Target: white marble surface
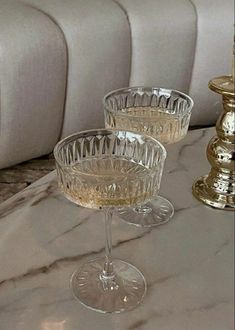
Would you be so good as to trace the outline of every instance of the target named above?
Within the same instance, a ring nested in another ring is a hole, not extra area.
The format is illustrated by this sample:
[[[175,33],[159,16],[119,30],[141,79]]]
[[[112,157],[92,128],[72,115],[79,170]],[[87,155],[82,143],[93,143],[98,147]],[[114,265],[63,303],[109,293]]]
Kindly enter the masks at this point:
[[[87,309],[74,299],[69,288],[69,278],[73,271],[85,261],[104,254],[104,243],[102,213],[75,206],[64,198],[57,190],[54,172],[45,177],[14,197],[0,205],[0,330],[159,330],[233,330],[233,245],[234,215],[230,212],[215,210],[205,206],[194,199],[191,193],[192,182],[200,175],[208,172],[209,167],[205,154],[205,149],[214,129],[191,131],[185,140],[168,148],[168,156],[160,193],[172,201],[176,210],[173,220],[166,225],[150,230],[143,230],[126,224],[115,217],[113,225],[114,247],[113,254],[134,264],[144,273],[148,284],[148,291],[143,304],[133,311],[117,315],[100,314]]]

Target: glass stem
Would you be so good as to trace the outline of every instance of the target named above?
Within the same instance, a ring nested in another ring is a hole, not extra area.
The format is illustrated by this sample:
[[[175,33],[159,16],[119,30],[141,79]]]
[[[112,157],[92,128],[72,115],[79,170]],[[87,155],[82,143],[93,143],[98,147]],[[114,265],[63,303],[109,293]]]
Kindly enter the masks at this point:
[[[112,259],[112,230],[111,228],[112,224],[112,220],[113,210],[108,208],[109,209],[104,209],[105,217],[105,259],[103,273],[102,275],[103,279],[111,279],[114,277],[114,273]]]

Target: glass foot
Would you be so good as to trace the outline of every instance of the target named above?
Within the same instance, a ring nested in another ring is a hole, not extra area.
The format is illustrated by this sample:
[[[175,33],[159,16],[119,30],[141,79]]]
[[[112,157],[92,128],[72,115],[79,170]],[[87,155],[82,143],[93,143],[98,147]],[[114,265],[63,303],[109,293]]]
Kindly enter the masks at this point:
[[[119,214],[122,219],[130,224],[143,227],[149,227],[162,225],[166,223],[171,219],[174,214],[174,208],[172,204],[166,199],[160,196],[159,196],[154,199],[140,207],[132,208],[126,208],[119,210]]]
[[[146,292],[146,288],[147,288],[145,279],[140,271],[133,266],[123,261],[116,259],[113,262],[115,276],[106,280],[102,277],[102,273],[104,264],[104,259],[95,259],[85,264],[77,271],[72,275],[71,282],[71,286],[74,296],[85,306],[93,310],[104,313],[118,313],[130,310],[136,307],[142,300]]]

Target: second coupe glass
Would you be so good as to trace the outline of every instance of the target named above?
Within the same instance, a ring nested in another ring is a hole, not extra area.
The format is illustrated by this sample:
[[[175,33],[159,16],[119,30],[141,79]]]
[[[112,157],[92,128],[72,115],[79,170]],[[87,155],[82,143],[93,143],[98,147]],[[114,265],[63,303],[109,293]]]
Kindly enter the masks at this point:
[[[104,97],[103,102],[105,118],[105,124],[106,128],[114,128],[134,131],[151,136],[158,140],[164,144],[171,144],[179,141],[184,138],[187,133],[193,104],[192,99],[187,95],[179,91],[152,87],[132,87],[128,88],[124,88],[110,92]],[[160,196],[156,196],[149,202],[138,206],[133,209],[129,208],[121,208],[120,213],[121,217],[129,223],[139,226],[149,227],[164,224],[174,215],[174,209],[171,203],[166,199]]]

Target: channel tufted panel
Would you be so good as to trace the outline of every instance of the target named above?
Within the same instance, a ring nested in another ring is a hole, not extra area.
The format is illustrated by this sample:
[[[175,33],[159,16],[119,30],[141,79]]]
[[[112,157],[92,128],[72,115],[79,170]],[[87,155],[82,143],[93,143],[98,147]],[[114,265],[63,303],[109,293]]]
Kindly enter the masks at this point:
[[[234,0],[226,0],[222,1],[218,0],[191,0],[194,4],[197,15],[197,39],[194,59],[194,63],[189,91],[190,94],[195,101],[195,108],[192,117],[192,124],[214,124],[221,110],[222,98],[208,89],[208,81],[214,77],[233,73],[232,72],[232,60],[234,12]]]
[[[0,168],[45,154],[51,151],[59,136],[62,124],[66,77],[66,49],[63,36],[55,24],[47,17],[36,10],[22,4],[9,0],[0,0]]]
[[[196,36],[196,17],[194,9],[191,3],[187,0],[134,0],[118,0],[129,17],[132,35],[132,63],[131,70],[130,85],[142,85],[172,88],[187,91],[190,83],[194,56]]]
[[[195,104],[190,125],[205,125],[214,123],[221,108],[221,98],[214,93],[208,90],[208,80],[218,75],[223,75],[231,72],[233,33],[234,9],[233,0],[144,0],[117,0],[129,17],[132,35],[132,59],[130,85],[141,85],[174,88],[188,93],[193,97]]]
[[[128,85],[130,70],[130,33],[128,21],[126,16],[122,9],[114,2],[109,0],[49,0],[23,0],[27,3],[42,11],[47,15],[60,27],[64,34],[67,43],[68,53],[68,69],[67,92],[65,108],[65,112],[62,136],[84,129],[102,127],[104,126],[102,102],[102,97],[110,90]]]

